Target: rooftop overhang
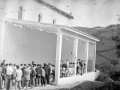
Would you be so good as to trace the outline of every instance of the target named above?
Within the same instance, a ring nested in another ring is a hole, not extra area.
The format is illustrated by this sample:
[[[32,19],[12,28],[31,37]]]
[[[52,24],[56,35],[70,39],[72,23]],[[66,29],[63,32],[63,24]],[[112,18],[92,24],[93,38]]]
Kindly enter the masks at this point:
[[[30,21],[19,20],[13,19],[9,19],[5,21],[7,22],[6,23],[12,24],[16,26],[23,27],[28,27],[29,28],[38,30],[43,31],[54,33],[57,33],[58,26],[57,28],[55,25],[51,25],[46,23],[42,23]]]
[[[101,40],[91,35],[84,32],[71,27],[61,27],[64,29],[72,32],[73,33],[80,35],[84,37],[92,40],[95,41],[99,42]]]
[[[53,24],[44,23],[29,21],[19,20],[13,19],[9,19],[7,20],[6,21],[6,22],[14,25],[23,27],[27,27],[39,30],[42,30],[53,33],[57,33],[60,28],[63,29],[67,30],[71,32],[82,36],[93,40],[96,41],[100,41],[98,38],[94,37],[93,36],[88,34],[84,32],[70,27],[61,25],[57,25]]]

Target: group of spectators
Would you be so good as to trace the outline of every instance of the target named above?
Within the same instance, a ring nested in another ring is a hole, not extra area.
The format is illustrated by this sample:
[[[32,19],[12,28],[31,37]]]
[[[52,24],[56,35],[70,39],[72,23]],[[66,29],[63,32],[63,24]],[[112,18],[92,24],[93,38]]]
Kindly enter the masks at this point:
[[[44,65],[38,64],[34,64],[34,62],[31,63],[33,64],[22,64],[18,65],[9,63],[10,64],[6,64],[4,59],[3,61],[0,65],[0,89],[2,89],[11,90],[14,86],[15,88],[15,90],[19,89],[20,90],[26,87],[27,90],[29,86],[30,87],[32,88],[36,87],[41,86],[46,86],[46,84],[51,84],[55,82],[55,66],[50,63],[46,64],[44,62]],[[78,59],[76,64],[76,68],[75,65],[75,63],[73,62],[69,62],[68,60],[64,61],[61,60],[60,67],[60,78],[73,76],[75,73],[75,69],[76,69],[76,73],[77,75],[81,75],[85,73],[85,69],[86,65],[84,61],[85,60]]]
[[[76,64],[76,68],[75,65],[75,63],[73,62],[69,62],[68,60],[64,61],[61,60],[60,67],[60,78],[73,76],[75,73],[75,68],[76,70],[76,74],[79,75],[83,75],[85,73],[85,69],[86,65],[84,61],[85,60],[78,59]]]
[[[75,63],[71,62],[70,63],[67,59],[66,62],[61,60],[60,67],[60,78],[65,77],[69,77],[73,75],[75,70],[74,71]]]
[[[76,74],[79,75],[83,75],[85,72],[86,65],[84,61],[86,60],[84,60],[78,59],[77,61]]]
[[[2,64],[1,62],[0,71],[0,87],[1,89],[12,90],[13,87],[15,87],[15,90],[19,89],[20,90],[25,88],[28,89],[28,87],[34,88],[35,87],[42,86],[46,86],[46,84],[52,84],[55,80],[55,66],[49,63],[50,64],[45,64],[44,62],[44,65],[38,64],[34,64],[34,62],[31,63],[33,64],[22,64],[18,65],[9,63],[11,64],[5,64],[5,60],[3,60]]]

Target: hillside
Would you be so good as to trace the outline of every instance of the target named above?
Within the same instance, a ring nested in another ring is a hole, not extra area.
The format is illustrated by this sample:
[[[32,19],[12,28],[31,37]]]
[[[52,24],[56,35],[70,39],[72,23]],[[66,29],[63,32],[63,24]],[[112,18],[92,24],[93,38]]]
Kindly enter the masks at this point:
[[[110,25],[106,27],[96,27],[92,28],[82,27],[73,27],[75,28],[82,31],[92,35],[100,39],[100,42],[97,42],[97,56],[96,60],[97,59],[96,61],[98,61],[95,63],[99,64],[105,62],[115,62],[120,58],[117,58],[116,53],[116,47],[115,49],[116,43],[116,42],[111,38],[117,34],[120,34],[120,25]]]

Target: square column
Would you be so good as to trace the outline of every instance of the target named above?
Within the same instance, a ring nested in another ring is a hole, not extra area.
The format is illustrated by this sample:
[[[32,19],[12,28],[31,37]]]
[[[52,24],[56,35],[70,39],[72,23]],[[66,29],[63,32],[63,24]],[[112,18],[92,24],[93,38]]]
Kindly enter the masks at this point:
[[[93,66],[92,70],[94,73],[95,69],[96,59],[96,42],[94,45],[94,53]]]
[[[88,60],[89,48],[89,43],[90,42],[86,41],[85,49],[86,53],[86,64],[85,73],[87,73],[88,64]]]
[[[5,25],[6,17],[5,19],[6,14],[5,16],[5,10],[6,12],[4,5],[6,1],[4,0],[3,0],[3,4],[1,18],[0,23],[1,21],[0,32],[0,64],[4,58],[3,59],[3,55],[4,41],[4,35],[5,29]]]
[[[74,71],[74,75],[76,75],[76,71],[77,63],[77,58],[78,46],[78,39],[76,39],[78,38],[74,39],[73,52],[73,60],[75,64]]]
[[[62,44],[62,40],[61,27],[58,31],[57,38],[56,51],[56,55],[55,68],[55,85],[58,85],[59,84],[60,74],[60,66],[61,56]]]

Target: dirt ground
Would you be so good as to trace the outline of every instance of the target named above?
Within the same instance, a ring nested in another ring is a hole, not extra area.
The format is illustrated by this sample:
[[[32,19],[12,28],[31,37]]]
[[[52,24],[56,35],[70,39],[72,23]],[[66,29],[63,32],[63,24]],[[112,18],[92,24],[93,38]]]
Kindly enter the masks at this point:
[[[29,86],[28,90],[58,90],[64,88],[69,88],[79,85],[81,83],[76,83],[72,84],[62,85],[54,86],[56,85],[50,85],[42,86],[31,88]],[[26,90],[26,88],[22,89],[20,90]],[[7,90],[5,89],[0,89],[1,90]],[[14,88],[11,90],[16,90]]]
[[[101,85],[102,83],[103,85],[103,82],[91,81],[82,81],[84,82],[71,83],[73,84],[60,85],[56,86],[52,85],[41,86],[33,88],[28,88],[28,90],[89,90],[89,88],[90,88]],[[22,89],[20,90],[26,90],[26,88]],[[14,88],[11,90],[16,90]],[[4,89],[0,89],[1,90],[6,90]]]

